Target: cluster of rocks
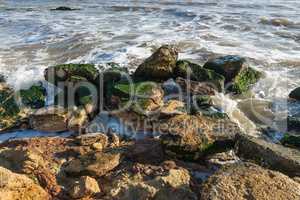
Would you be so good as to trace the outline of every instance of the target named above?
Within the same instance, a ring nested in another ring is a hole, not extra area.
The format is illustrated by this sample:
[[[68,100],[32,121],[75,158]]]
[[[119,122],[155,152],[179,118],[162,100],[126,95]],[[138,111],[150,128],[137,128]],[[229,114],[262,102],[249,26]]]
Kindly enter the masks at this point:
[[[45,107],[46,91],[42,85],[34,85],[27,90],[15,91],[4,82],[0,82],[0,106],[1,130],[22,129],[32,129],[40,131],[62,132],[71,130],[78,133],[66,138],[58,137],[48,137],[12,140],[6,141],[0,144],[0,178],[0,199],[142,199],[202,199],[300,199],[300,154],[297,136],[287,134],[278,145],[263,138],[257,138],[244,134],[238,126],[223,112],[213,105],[211,97],[219,92],[230,93],[234,95],[244,94],[263,75],[247,65],[245,59],[238,56],[227,56],[211,59],[202,66],[186,60],[178,60],[178,53],[175,47],[164,45],[140,65],[133,74],[114,63],[110,63],[100,72],[93,64],[66,64],[50,67],[45,70],[45,80],[55,86],[59,92],[54,98],[54,105]],[[132,127],[136,132],[143,131],[160,134],[146,135],[141,139],[122,137],[117,135],[111,130],[89,133],[89,126],[95,124],[94,117],[104,112],[119,119],[126,126]],[[17,99],[25,106],[19,108]],[[100,91],[100,96],[92,91]]]

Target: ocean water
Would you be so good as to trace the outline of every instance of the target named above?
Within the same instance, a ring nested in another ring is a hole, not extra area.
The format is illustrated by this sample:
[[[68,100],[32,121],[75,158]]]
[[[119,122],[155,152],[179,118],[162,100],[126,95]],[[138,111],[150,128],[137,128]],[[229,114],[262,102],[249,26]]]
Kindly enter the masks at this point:
[[[272,108],[262,108],[263,110],[268,109],[273,113],[286,113],[287,96],[290,91],[300,85],[300,0],[234,0],[230,1],[222,0],[211,1],[207,0],[134,0],[113,0],[109,1],[99,0],[68,0],[64,1],[52,0],[0,0],[0,73],[8,76],[8,82],[16,88],[26,88],[32,83],[43,79],[43,70],[48,66],[56,64],[72,62],[81,63],[94,63],[99,64],[113,61],[133,70],[158,47],[163,44],[176,44],[180,50],[180,58],[186,58],[202,64],[209,58],[216,55],[236,54],[247,58],[251,66],[266,73],[266,77],[253,87],[254,96],[260,100],[273,102]],[[242,112],[236,110],[239,100],[233,100],[221,95],[217,101],[225,100],[219,105],[238,121]],[[63,12],[49,10],[59,6],[67,6],[81,10]],[[243,120],[239,123],[252,127],[252,124]],[[298,109],[298,104],[292,110]],[[267,120],[262,115],[262,121]]]

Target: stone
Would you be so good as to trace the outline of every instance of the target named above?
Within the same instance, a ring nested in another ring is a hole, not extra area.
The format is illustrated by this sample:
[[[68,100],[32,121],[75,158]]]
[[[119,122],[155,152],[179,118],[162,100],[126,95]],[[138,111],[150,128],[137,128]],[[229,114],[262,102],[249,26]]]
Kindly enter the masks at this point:
[[[185,105],[184,102],[176,100],[169,100],[168,102],[164,104],[164,105],[161,109],[160,111],[160,115],[167,116],[171,116],[175,115],[184,114],[186,113]]]
[[[102,143],[97,142],[97,143],[92,144],[92,147],[94,150],[101,151],[103,150],[103,146]]]
[[[215,174],[210,177],[203,185],[201,191],[201,196],[200,200],[214,199],[215,200],[229,200],[234,199],[245,200],[252,199],[269,200],[276,199],[280,200],[291,199],[300,199],[300,184],[294,181],[290,178],[278,172],[267,170],[256,165],[248,163],[243,164],[238,164],[223,168]]]
[[[300,100],[300,87],[299,87],[295,89],[290,92],[289,97],[289,98],[297,100]]]
[[[0,199],[11,200],[25,199],[46,200],[50,200],[51,198],[49,194],[41,187],[39,185],[35,184],[33,180],[24,175],[14,173],[9,170],[2,167],[0,167]]]
[[[40,84],[41,85],[33,85],[29,88],[20,90],[20,94],[21,100],[24,105],[34,109],[38,109],[44,107],[46,102],[46,97],[47,93],[45,88]]]
[[[238,157],[233,150],[229,150],[229,151],[218,153],[210,155],[206,158],[206,164],[207,162],[208,166],[215,167],[215,166],[220,167],[228,165],[230,165],[241,162],[241,161]]]
[[[134,78],[136,79],[147,80],[156,80],[160,81],[170,79],[173,75],[173,71],[176,66],[176,62],[178,57],[178,53],[176,49],[174,47],[167,45],[163,45],[165,46],[160,47],[156,52],[144,61],[137,69],[134,74]]]
[[[70,11],[79,10],[81,9],[77,9],[64,6],[59,6],[61,7],[58,7],[50,10],[53,11]]]
[[[88,120],[88,114],[87,114],[85,109],[77,109],[70,112],[69,111],[68,118],[68,122],[67,120],[68,126],[68,130],[75,131],[79,131],[87,124]]]
[[[69,192],[71,197],[75,199],[83,198],[84,197],[88,197],[100,192],[101,192],[100,188],[97,181],[95,179],[88,176],[82,176],[84,177],[80,177],[79,181],[73,185]]]
[[[300,129],[300,113],[296,113],[298,114],[290,115],[288,116],[286,121],[287,123],[287,129],[288,131],[292,131],[297,133]]]
[[[275,170],[277,170],[285,174],[292,176],[299,176],[300,172],[300,151],[290,148],[285,147],[281,145],[266,141],[266,140],[249,136],[244,134],[238,134],[237,137],[237,141],[236,145],[235,150],[238,156],[247,159],[253,160],[258,164],[269,168]]]
[[[15,99],[14,90],[6,84],[4,83],[0,83],[0,131],[3,130],[13,127],[17,122],[19,118],[20,109]]]
[[[223,150],[227,148],[233,147],[235,139],[236,134],[240,133],[240,130],[236,124],[226,119],[219,120],[197,115],[188,115],[178,115],[161,122],[158,128],[161,134],[161,139],[164,146],[167,154],[180,158],[188,160],[195,160],[199,158],[208,154],[215,153]]]
[[[254,69],[247,66],[246,65],[246,60],[243,58],[239,56],[233,55],[229,55],[209,60],[206,64],[205,62],[204,68],[212,70],[219,74],[224,76],[225,78],[225,84],[230,83],[231,85],[232,86],[226,88],[229,92],[233,92],[239,94],[246,93],[244,92],[248,91],[251,85],[256,83],[262,76],[262,73],[257,71]]]
[[[0,83],[5,83],[6,81],[6,79],[4,75],[0,74]]]
[[[43,168],[34,171],[34,175],[35,175],[39,183],[52,197],[56,197],[60,195],[62,191],[62,189],[60,185],[57,182],[55,174],[54,174],[47,169]]]
[[[216,94],[217,92],[217,91],[212,84],[208,83],[202,83],[181,78],[182,77],[178,77],[177,79],[176,77],[176,82],[180,87],[182,92],[184,92],[184,94],[195,95],[205,95],[212,96]]]
[[[140,140],[136,141],[134,145],[129,149],[128,154],[128,158],[133,161],[135,162],[144,163],[159,164],[163,161],[164,157],[164,155],[161,143],[158,140],[154,139],[143,139],[145,140]]]
[[[119,153],[108,153],[96,152],[92,152],[92,153],[80,156],[79,158],[70,161],[66,163],[64,167],[64,171],[68,174],[72,176],[85,176],[100,177],[104,175],[115,168],[120,164],[121,160],[121,154]]]
[[[181,77],[185,79],[191,78],[189,79],[191,80],[201,82],[207,82],[212,84],[216,90],[221,92],[223,90],[224,86],[225,78],[221,75],[212,70],[204,68],[197,64],[189,62],[190,61],[185,60],[184,60],[177,61],[175,70],[174,68],[174,73],[175,77]]]
[[[287,134],[285,134],[283,138],[280,140],[281,144],[283,144],[285,146],[294,148],[298,148],[300,151],[300,136],[293,135]]]
[[[60,132],[67,131],[68,129],[68,121],[67,112],[65,109],[60,107],[53,106],[51,107],[41,108],[31,115],[29,120],[30,122],[30,126],[35,130],[47,132]]]

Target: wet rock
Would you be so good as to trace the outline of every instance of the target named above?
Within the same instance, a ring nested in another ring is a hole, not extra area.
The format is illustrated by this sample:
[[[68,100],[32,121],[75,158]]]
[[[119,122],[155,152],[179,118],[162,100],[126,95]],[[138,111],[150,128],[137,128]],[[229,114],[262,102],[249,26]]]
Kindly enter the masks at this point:
[[[88,133],[90,134],[81,135],[76,137],[75,142],[81,145],[82,146],[90,146],[96,143],[100,143],[102,146],[104,148],[108,146],[108,136],[104,134],[100,133]]]
[[[162,147],[160,141],[159,141],[155,139],[143,139],[145,140],[140,140],[136,141],[132,148],[129,149],[128,154],[128,158],[135,162],[144,163],[160,164],[163,160],[164,159],[164,155]]]
[[[58,107],[46,107],[48,108],[43,108],[38,110],[32,115],[30,117],[30,123],[31,127],[35,130],[49,132],[58,132],[67,131],[68,129],[67,112],[64,108]]]
[[[9,170],[2,167],[0,167],[0,199],[10,200],[25,199],[45,200],[49,200],[51,199],[49,194],[44,190],[39,185],[35,184],[33,180],[29,178],[24,175],[14,173]]]
[[[92,153],[81,156],[77,159],[72,160],[66,163],[64,170],[67,174],[71,175],[80,176],[86,176],[100,177],[112,170],[119,165],[121,158],[121,154],[119,153],[112,153],[92,152]]]
[[[29,88],[30,89],[20,90],[20,95],[22,102],[24,105],[29,107],[35,109],[41,108],[45,106],[46,98],[47,93],[45,88],[40,84],[41,85],[34,85]]]
[[[172,156],[189,160],[195,160],[202,156],[209,154],[218,152],[233,146],[236,134],[240,133],[240,130],[236,124],[228,120],[218,120],[202,116],[186,115],[179,115],[168,119],[160,124],[159,129],[161,133],[161,139],[164,146],[166,150],[166,153]]]
[[[228,88],[227,89],[231,92],[233,92],[239,94],[246,92],[250,87],[251,85],[255,83],[261,78],[262,74],[259,72],[253,69],[254,68],[247,67],[245,63],[246,61],[245,59],[239,56],[234,55],[230,55],[228,56],[220,57],[215,59],[209,60],[204,66],[204,68],[213,70],[214,71],[219,74],[223,75],[225,78],[225,83],[231,83],[232,85]]]
[[[285,134],[283,138],[280,140],[281,144],[283,144],[285,146],[294,148],[298,148],[300,151],[300,136],[293,135],[287,134]]]
[[[298,114],[290,115],[287,117],[287,127],[288,131],[292,131],[297,132],[300,130],[300,113],[296,113]]]
[[[208,179],[208,181],[202,186],[201,195],[201,200],[213,199],[219,200],[224,199],[228,200],[233,199],[262,199],[266,200],[273,199],[300,199],[300,185],[287,176],[275,171],[267,170],[253,164],[247,163],[245,164],[240,164],[225,168],[219,171]]]
[[[187,79],[189,75],[190,80],[201,82],[207,82],[212,84],[218,91],[222,91],[224,87],[225,78],[221,75],[212,70],[208,69],[206,69],[197,64],[184,60],[177,61],[175,70],[174,68],[174,73],[175,77],[181,77]]]
[[[176,82],[180,87],[182,92],[186,93],[184,94],[195,95],[207,95],[211,96],[216,94],[217,91],[212,84],[208,83],[202,83],[194,81],[189,81],[189,80],[178,77],[176,80]]]
[[[5,83],[6,81],[6,79],[4,75],[0,74],[0,83]]]
[[[176,66],[176,62],[178,57],[178,53],[176,49],[171,46],[165,45],[161,47],[160,47],[157,51],[143,62],[137,69],[134,74],[135,79],[150,80],[159,80],[157,81],[166,80],[172,77],[173,75],[173,71]]]
[[[73,185],[69,192],[71,197],[75,199],[83,198],[84,197],[88,197],[100,192],[101,192],[100,188],[96,180],[93,178],[86,176],[82,176],[84,177],[80,177],[79,181]]]
[[[289,98],[297,100],[300,100],[300,87],[298,88],[297,88],[291,91],[289,95]]]
[[[236,151],[237,155],[241,157],[255,161],[257,164],[268,167],[268,168],[280,171],[291,176],[299,176],[300,172],[299,170],[300,164],[300,151],[282,146],[283,145],[276,144],[257,138],[242,134],[237,135]]]
[[[231,165],[240,162],[240,160],[233,150],[229,150],[229,151],[219,153],[211,155],[206,158],[206,164],[207,162],[208,166],[215,167],[215,166],[219,167],[227,165]]]
[[[20,117],[19,118],[20,109],[15,100],[15,97],[13,89],[8,86],[8,85],[4,83],[0,83],[0,131],[3,130],[7,129],[14,126],[17,122]]]
[[[81,9],[77,9],[64,6],[59,6],[61,7],[58,7],[50,10],[53,11],[70,11],[79,10]]]

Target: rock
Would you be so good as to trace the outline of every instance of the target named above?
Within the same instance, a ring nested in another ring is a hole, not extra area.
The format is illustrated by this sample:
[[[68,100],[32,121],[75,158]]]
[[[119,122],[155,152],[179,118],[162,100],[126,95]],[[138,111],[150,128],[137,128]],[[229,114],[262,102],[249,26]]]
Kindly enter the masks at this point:
[[[13,89],[8,86],[8,85],[4,83],[0,83],[0,131],[3,130],[13,127],[17,122],[20,117],[20,115],[19,117],[20,109],[16,102],[14,93]]]
[[[24,90],[20,90],[20,95],[22,102],[24,105],[34,109],[38,109],[44,107],[46,102],[46,97],[47,93],[45,88],[40,84],[41,85],[34,85],[32,86],[28,89]]]
[[[299,87],[295,89],[290,92],[289,97],[289,98],[297,100],[300,100],[300,87]]]
[[[214,199],[216,200],[245,199],[258,199],[262,200],[277,199],[300,199],[300,185],[287,176],[275,171],[267,170],[253,164],[246,163],[236,165],[223,169],[219,171],[208,179],[207,181],[202,187],[200,200]]]
[[[0,83],[5,83],[6,81],[6,79],[4,75],[0,74]]]
[[[185,60],[184,60],[177,61],[175,70],[174,68],[174,73],[175,77],[181,77],[185,79],[188,79],[188,75],[189,76],[191,80],[201,82],[207,82],[212,84],[217,91],[222,91],[224,87],[225,77],[209,69],[206,69],[197,64],[195,64]]]
[[[283,145],[276,144],[257,138],[242,134],[237,135],[236,151],[237,155],[241,157],[255,161],[257,164],[265,166],[271,169],[277,170],[282,172],[291,176],[299,176],[300,172],[299,170],[300,164],[300,151],[282,146]]]
[[[119,136],[114,133],[110,133],[110,138],[109,136],[110,142],[110,147],[114,148],[115,147],[119,147],[120,145],[120,140]]]
[[[293,131],[298,132],[300,129],[300,113],[296,113],[298,114],[290,115],[287,117],[287,127],[288,131]]]
[[[70,190],[70,196],[75,199],[83,198],[84,197],[88,197],[100,192],[102,192],[101,191],[97,182],[95,179],[87,176],[82,176],[84,177],[80,177],[79,181],[73,185],[73,186]]]
[[[164,94],[162,89],[161,88],[157,83],[153,82],[141,82],[133,84],[125,83],[119,83],[114,86],[114,95],[115,95],[123,99],[123,102],[126,103],[130,100],[134,100],[131,106],[132,110],[140,114],[144,115],[148,115],[157,111],[163,104],[163,98]]]
[[[202,156],[209,154],[218,152],[233,146],[236,134],[240,133],[240,130],[236,124],[231,122],[228,120],[218,120],[202,116],[186,115],[178,115],[164,121],[159,125],[158,129],[161,133],[161,139],[167,153],[172,156],[189,160],[195,160]]]
[[[213,167],[215,166],[219,167],[227,165],[230,165],[241,162],[240,161],[240,160],[237,156],[233,150],[229,150],[229,151],[219,153],[211,155],[206,158],[206,162],[209,166]]]
[[[60,195],[62,191],[62,189],[60,185],[58,185],[55,175],[56,174],[51,173],[50,170],[46,169],[39,169],[34,172],[35,176],[36,176],[39,183],[48,193],[52,195],[52,197],[56,197]]]
[[[99,77],[99,73],[98,71],[93,64],[60,64],[62,65],[58,65],[47,68],[44,73],[45,75],[45,80],[55,85],[56,85],[60,82],[88,81],[92,83],[98,84],[97,81],[98,75]]]
[[[71,111],[73,112],[69,112],[68,117],[68,122],[67,120],[68,126],[68,130],[75,131],[80,131],[88,121],[88,114],[87,114],[85,109],[78,109],[76,110]]]
[[[45,200],[49,200],[51,199],[49,194],[45,191],[38,185],[34,183],[34,181],[24,175],[14,173],[9,170],[2,167],[0,167],[0,199],[11,200],[26,199]]]
[[[159,141],[155,139],[143,139],[145,140],[140,140],[136,141],[132,148],[129,149],[128,154],[128,158],[135,162],[144,163],[159,164],[163,161],[164,157],[164,155],[162,147],[160,141]]]
[[[95,143],[101,143],[106,147],[108,143],[108,138],[105,134],[99,133],[86,133],[88,134],[83,134],[78,136],[75,138],[75,142],[77,145],[84,146],[91,146]]]
[[[59,6],[61,7],[58,7],[50,10],[53,11],[70,11],[79,10],[81,9],[77,9],[64,6]]]
[[[160,47],[156,52],[144,61],[137,69],[134,74],[135,79],[148,80],[156,80],[160,81],[162,80],[166,80],[172,77],[173,75],[173,71],[176,66],[176,62],[178,57],[178,53],[176,49],[174,47],[167,45],[163,45],[165,46]]]
[[[184,114],[186,113],[185,105],[184,102],[176,100],[170,100],[161,108],[160,113],[160,115],[167,116],[171,116],[175,115]]]
[[[228,56],[220,57],[215,59],[209,60],[204,66],[204,68],[213,70],[214,71],[219,74],[224,76],[225,78],[225,84],[230,83],[232,84],[232,86],[228,88],[230,92],[233,92],[239,94],[246,92],[250,87],[251,85],[255,83],[261,78],[262,74],[252,68],[245,66],[245,59],[239,56],[234,55],[230,55]]]
[[[54,107],[48,107],[37,110],[34,114],[30,116],[30,124],[32,128],[32,129],[40,131],[51,132],[60,132],[67,131],[68,129],[68,125],[67,112],[64,108],[58,107],[52,106]]]
[[[77,159],[72,160],[66,163],[64,170],[67,174],[77,176],[83,176],[88,175],[86,176],[100,177],[112,170],[119,165],[121,157],[120,153],[108,153],[96,152],[92,152],[92,153],[85,155],[81,156]]]
[[[212,84],[208,83],[202,83],[194,81],[189,81],[189,80],[178,77],[176,80],[176,82],[180,87],[182,92],[186,93],[184,94],[195,95],[206,95],[211,96],[216,94],[217,92],[217,91]]]
[[[300,136],[291,135],[289,134],[285,134],[283,138],[280,140],[281,144],[283,144],[285,146],[289,147],[298,148],[300,151]]]

